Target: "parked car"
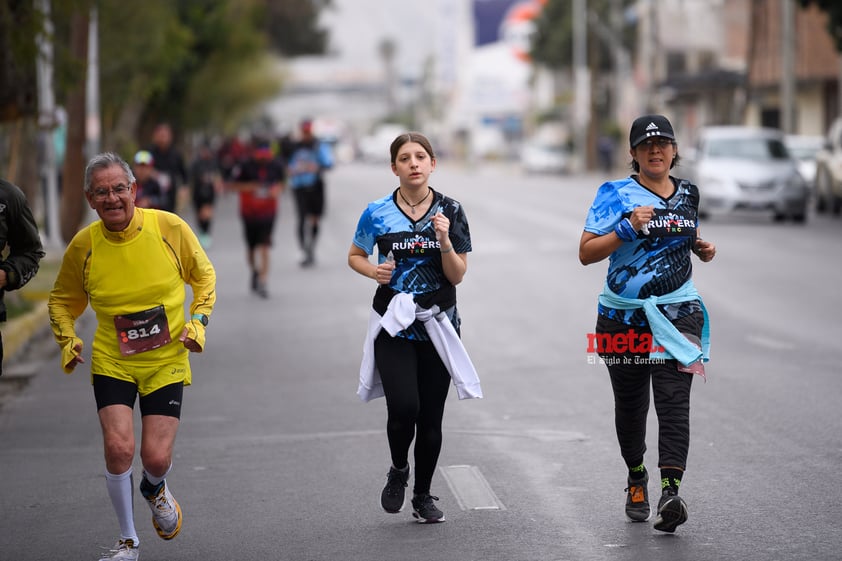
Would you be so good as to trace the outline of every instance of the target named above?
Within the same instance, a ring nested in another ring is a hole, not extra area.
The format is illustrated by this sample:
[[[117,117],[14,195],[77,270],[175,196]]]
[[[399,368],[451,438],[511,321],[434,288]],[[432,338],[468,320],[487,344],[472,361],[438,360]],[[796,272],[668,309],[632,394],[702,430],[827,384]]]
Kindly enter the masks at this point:
[[[509,146],[504,133],[500,127],[491,125],[479,125],[471,130],[470,137],[470,153],[472,158],[480,160],[504,160],[508,158]]]
[[[736,126],[713,126],[700,129],[696,146],[686,164],[686,171],[683,175],[695,183],[700,189],[700,218],[739,210],[762,211],[771,212],[777,221],[789,218],[802,223],[806,221],[809,192],[809,187],[799,172],[796,160],[790,154],[785,144],[785,136],[781,131],[767,128]]]
[[[798,135],[787,135],[785,141],[791,156],[797,160],[800,173],[810,187],[815,184],[816,173],[816,156],[825,147],[825,138],[822,136]]]
[[[520,154],[520,161],[523,170],[528,173],[566,173],[570,171],[570,155],[568,150],[563,144],[540,141],[528,141],[522,146]]]
[[[838,215],[842,209],[842,118],[837,118],[829,129],[825,142],[824,148],[816,156],[816,174],[814,187],[816,202],[816,211],[823,212],[829,210]]]
[[[395,138],[408,130],[403,125],[392,123],[381,123],[375,127],[371,134],[360,139],[359,146],[360,157],[363,161],[371,163],[390,163],[390,145]]]

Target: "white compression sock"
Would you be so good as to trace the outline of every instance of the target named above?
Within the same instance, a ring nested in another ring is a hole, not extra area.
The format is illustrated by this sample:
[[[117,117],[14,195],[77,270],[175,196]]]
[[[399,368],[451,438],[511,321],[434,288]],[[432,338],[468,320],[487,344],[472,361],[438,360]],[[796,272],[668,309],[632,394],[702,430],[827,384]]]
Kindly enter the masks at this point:
[[[134,524],[133,517],[133,486],[132,469],[130,468],[125,473],[116,475],[111,473],[106,470],[106,487],[119,522],[122,539],[133,539],[135,546],[139,546],[139,541]]]

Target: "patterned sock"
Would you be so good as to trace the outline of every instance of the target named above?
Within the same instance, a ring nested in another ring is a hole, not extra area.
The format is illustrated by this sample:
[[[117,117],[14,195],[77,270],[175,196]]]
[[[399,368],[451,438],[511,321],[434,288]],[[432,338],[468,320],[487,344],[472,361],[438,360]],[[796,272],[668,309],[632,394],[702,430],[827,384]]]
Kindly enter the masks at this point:
[[[634,467],[629,467],[629,479],[634,480],[639,480],[643,479],[647,476],[647,472],[645,467],[643,463]]]
[[[662,489],[672,488],[677,493],[680,486],[683,473],[682,470],[671,468],[661,469],[661,485]]]

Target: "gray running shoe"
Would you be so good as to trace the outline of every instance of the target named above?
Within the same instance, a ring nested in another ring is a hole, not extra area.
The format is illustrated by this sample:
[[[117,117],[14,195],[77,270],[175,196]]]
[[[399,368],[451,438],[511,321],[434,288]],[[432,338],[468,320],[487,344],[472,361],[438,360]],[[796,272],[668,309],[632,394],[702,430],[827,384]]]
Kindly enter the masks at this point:
[[[643,479],[633,480],[630,477],[627,481],[628,487],[626,488],[627,498],[625,508],[625,512],[628,518],[637,522],[646,521],[650,516],[650,507],[648,491],[648,473]]]
[[[444,513],[435,505],[434,501],[439,500],[439,498],[428,494],[418,495],[412,498],[413,515],[419,523],[439,523],[445,521]]]
[[[402,471],[391,467],[387,475],[387,482],[381,493],[381,505],[384,510],[389,513],[397,513],[402,510],[405,502],[405,491],[410,472],[408,464]]]
[[[685,522],[688,518],[688,510],[685,501],[678,496],[677,491],[671,487],[664,488],[658,507],[657,516],[653,527],[657,530],[670,533],[674,532],[677,527]]]

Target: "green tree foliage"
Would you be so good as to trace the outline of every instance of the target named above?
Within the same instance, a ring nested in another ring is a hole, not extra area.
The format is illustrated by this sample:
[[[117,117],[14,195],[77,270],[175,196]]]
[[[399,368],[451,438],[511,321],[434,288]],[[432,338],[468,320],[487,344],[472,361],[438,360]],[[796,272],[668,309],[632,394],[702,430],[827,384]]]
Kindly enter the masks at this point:
[[[167,120],[181,133],[191,130],[229,132],[256,106],[279,91],[282,82],[273,57],[323,53],[327,38],[324,31],[317,28],[317,19],[321,10],[331,6],[331,0],[146,0],[139,2],[118,0],[51,0],[52,20],[55,27],[55,82],[58,102],[62,104],[84,76],[85,61],[72,58],[68,49],[71,16],[75,13],[87,13],[95,4],[98,18],[100,108],[104,148],[130,151],[147,140],[146,135],[156,121]],[[37,9],[29,9],[33,16],[23,19],[16,13],[14,20],[32,22],[19,28],[15,60],[34,62],[31,40],[42,27]],[[32,6],[33,0],[16,0],[11,4]],[[0,33],[4,30],[4,10],[0,7]]]
[[[23,116],[34,116],[37,110],[35,68],[36,44],[34,39],[42,24],[39,13],[34,10],[29,2],[0,2],[0,122],[21,118]]]
[[[548,0],[536,22],[536,29],[532,39],[531,48],[531,57],[535,62],[556,70],[572,67],[573,18],[572,14],[573,0]]]
[[[842,53],[842,2],[839,0],[794,0],[804,7],[808,7],[810,4],[814,4],[824,11],[828,14],[828,29],[836,44],[836,49]]]
[[[249,110],[255,103],[272,95],[281,86],[279,76],[267,71],[265,59],[268,55],[267,37],[261,30],[260,15],[265,3],[254,0],[181,0],[174,2],[160,1],[174,11],[173,18],[186,33],[186,51],[174,58],[166,49],[163,54],[170,57],[171,67],[167,68],[165,86],[149,95],[144,114],[147,129],[156,121],[169,121],[178,129],[226,130],[232,127],[231,121]],[[241,95],[232,95],[239,87]]]
[[[128,155],[141,144],[146,144],[151,127],[157,120],[168,120],[182,139],[191,131],[231,132],[250,111],[279,90],[282,78],[275,62],[277,57],[323,53],[327,40],[325,32],[316,26],[320,11],[331,6],[331,0],[44,0],[7,0],[0,4],[0,149],[35,162],[38,150],[24,150],[25,139],[13,138],[14,150],[7,149],[11,141],[4,141],[3,119],[9,122],[7,130],[33,130],[38,107],[36,72],[37,50],[35,38],[45,34],[51,22],[52,31],[54,88],[57,104],[68,109],[68,140],[64,169],[64,197],[75,203],[81,199],[81,169],[85,140],[84,125],[86,121],[84,101],[87,60],[84,47],[88,16],[95,16],[98,23],[98,81],[102,137],[100,147]],[[78,228],[76,216],[62,215],[62,232],[65,238]],[[49,18],[41,9],[49,6]]]
[[[323,32],[314,27],[319,10],[330,4],[324,0],[149,0],[142,3],[102,0],[110,14],[109,32],[102,31],[103,53],[110,46],[123,52],[109,72],[111,80],[125,82],[127,70],[139,67],[138,86],[118,91],[112,98],[114,111],[123,111],[123,118],[115,117],[114,123],[130,125],[137,99],[144,101],[138,130],[147,131],[157,121],[169,121],[179,130],[195,130],[231,132],[256,105],[278,92],[281,86],[281,77],[273,62],[272,54],[283,56],[322,53],[326,42]],[[126,45],[126,30],[121,21],[142,22],[130,45]],[[107,74],[103,68],[103,83]]]
[[[317,20],[322,10],[332,8],[332,0],[313,0],[307,1],[285,0],[267,0],[261,18],[261,28],[267,37],[272,48],[285,56],[297,56],[324,52],[327,45],[328,35],[326,31],[317,27]]]
[[[596,61],[598,70],[610,70],[611,66],[610,43],[615,37],[630,50],[634,43],[635,27],[632,22],[625,20],[627,14],[634,14],[626,10],[634,4],[634,0],[586,0],[588,42],[589,64]],[[556,70],[572,67],[573,53],[573,0],[548,0],[536,22],[536,31],[533,37],[531,47],[531,56],[535,62]],[[612,19],[616,22],[618,29],[613,29]],[[619,12],[612,15],[612,9]]]
[[[194,31],[180,20],[173,3],[166,0],[146,0],[142,2],[122,2],[118,0],[101,1],[98,13],[99,39],[99,81],[101,105],[100,110],[105,146],[112,149],[133,148],[138,126],[149,102],[169,90],[173,79],[183,69],[183,61],[194,56]]]

